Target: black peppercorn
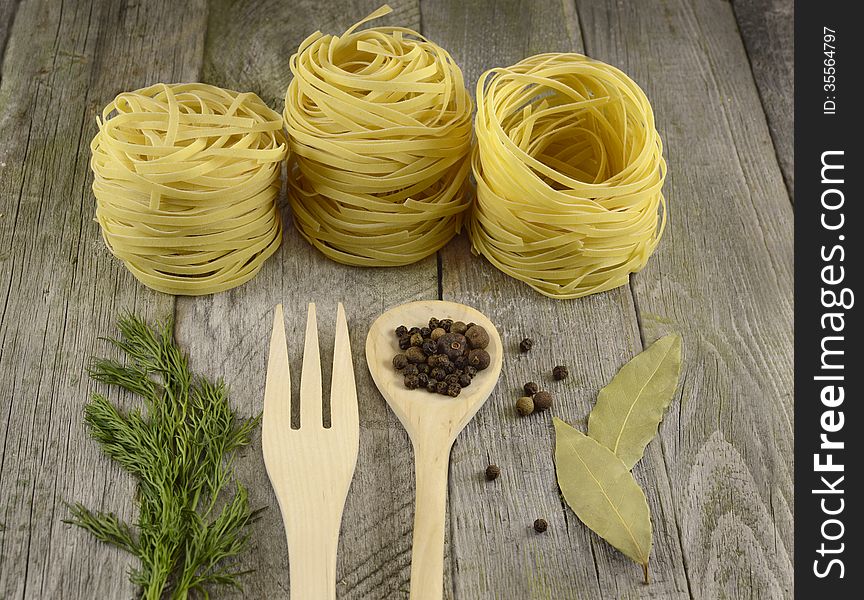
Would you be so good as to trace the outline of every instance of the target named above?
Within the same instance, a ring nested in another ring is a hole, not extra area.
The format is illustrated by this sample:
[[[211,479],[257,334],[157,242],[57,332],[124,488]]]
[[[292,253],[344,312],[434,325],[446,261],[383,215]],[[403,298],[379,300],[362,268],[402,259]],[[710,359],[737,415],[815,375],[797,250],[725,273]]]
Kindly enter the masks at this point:
[[[410,335],[410,344],[413,346],[418,347],[422,346],[424,340],[422,335],[418,332]]]
[[[456,383],[458,383],[459,377],[459,376],[454,373],[447,375],[444,380],[448,385]]]
[[[497,465],[491,464],[485,469],[485,477],[487,481],[493,481],[499,477],[500,473],[500,469]]]
[[[441,337],[446,334],[446,332],[443,328],[439,327],[433,329],[430,334],[431,339],[436,341]]]
[[[464,368],[467,364],[467,355],[463,355],[458,357],[453,361],[455,366],[460,369]]]
[[[454,321],[449,328],[451,333],[465,334],[467,330],[467,326],[464,322],[460,321]]]
[[[405,325],[401,325],[396,328],[395,332],[396,336],[400,338],[406,335],[408,330],[406,326]]]
[[[465,335],[471,348],[478,348],[483,349],[487,347],[490,341],[489,336],[485,329],[482,327],[477,325],[473,325],[467,329]]]
[[[561,365],[553,367],[553,376],[555,380],[562,380],[568,377],[569,374],[568,367]]]
[[[404,383],[407,388],[412,390],[417,388],[419,384],[419,379],[418,375],[413,374],[409,374],[404,377]]]
[[[423,327],[421,328],[420,329],[420,334],[425,338],[426,338],[430,337],[431,333],[431,329],[427,327]]]
[[[477,373],[477,369],[474,367],[469,365],[465,367],[464,372],[473,378]]]
[[[486,350],[482,349],[474,349],[469,352],[468,359],[469,364],[478,370],[482,370],[488,367],[490,363],[490,356]]]
[[[548,529],[548,524],[545,520],[541,518],[542,519],[536,519],[533,525],[535,532],[540,533],[544,533]]]
[[[408,335],[412,335],[420,332],[420,328],[415,326],[416,327],[411,327],[408,331]]]
[[[411,345],[410,340],[410,336],[406,335],[400,338],[399,341],[399,348],[402,350],[407,350]]]
[[[429,380],[426,387],[427,391],[431,393],[436,393],[437,391],[437,384],[438,382],[433,379],[429,379]]]
[[[454,373],[456,370],[454,363],[450,362],[446,362],[448,363],[444,363],[442,367],[448,375]]]
[[[428,385],[429,379],[428,375],[424,373],[420,373],[417,375],[418,381],[418,387],[425,387]]]
[[[438,365],[439,366],[443,367],[449,364],[451,364],[451,362],[449,358],[446,354],[439,354]]]
[[[412,346],[406,350],[405,355],[410,363],[414,363],[414,364],[426,362],[426,355],[421,348],[415,347],[417,346]]]
[[[425,339],[421,347],[423,352],[427,355],[431,356],[431,355],[435,354],[437,350],[437,346],[436,342],[431,339]]]
[[[429,377],[438,381],[443,381],[447,375],[446,371],[442,367],[437,367],[430,370]]]
[[[427,363],[417,363],[416,366],[418,370],[419,374],[420,373],[428,374],[430,369]]]
[[[403,375],[413,374],[415,375],[419,373],[418,368],[416,364],[409,363],[402,371]]]
[[[472,378],[468,375],[464,373],[458,377],[458,383],[464,388],[469,386],[471,382]]]
[[[444,319],[439,321],[439,327],[445,330],[445,332],[449,332],[451,326],[453,322],[451,319]]]
[[[428,323],[429,330],[433,330],[439,327],[439,321],[436,317],[431,317]]]
[[[529,338],[525,338],[520,342],[519,347],[521,352],[528,352],[532,349],[533,345],[533,341]]]
[[[393,357],[393,367],[398,370],[404,369],[408,365],[408,360],[405,354],[398,354]]]
[[[534,395],[533,399],[534,405],[536,410],[540,412],[544,411],[551,407],[553,403],[553,398],[552,394],[547,391],[539,391]]]
[[[524,384],[523,389],[527,396],[532,396],[539,391],[539,387],[537,383],[533,382],[528,382]]]
[[[456,359],[458,356],[462,355],[467,346],[467,341],[465,337],[458,333],[448,333],[441,337],[437,342],[439,352],[447,355],[452,360]]]
[[[461,386],[457,383],[450,383],[447,388],[447,394],[452,397],[457,397],[461,392]]]
[[[441,381],[438,381],[436,385],[436,392],[440,394],[445,395],[447,394],[448,386],[445,382]]]

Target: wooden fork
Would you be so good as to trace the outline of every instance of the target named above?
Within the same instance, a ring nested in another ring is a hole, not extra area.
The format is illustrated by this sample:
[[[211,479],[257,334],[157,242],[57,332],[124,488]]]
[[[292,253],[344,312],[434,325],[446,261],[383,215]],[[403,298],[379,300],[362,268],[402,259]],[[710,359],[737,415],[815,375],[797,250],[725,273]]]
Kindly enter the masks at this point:
[[[300,388],[300,428],[291,428],[290,377],[282,305],[276,305],[266,380],[262,430],[262,445],[266,469],[280,506],[288,544],[291,600],[336,600],[336,558],[342,513],[355,468],[359,449],[359,425],[357,401],[347,324],[342,303],[338,304],[331,388],[331,427],[325,428],[323,424],[322,385],[315,304],[309,304]]]

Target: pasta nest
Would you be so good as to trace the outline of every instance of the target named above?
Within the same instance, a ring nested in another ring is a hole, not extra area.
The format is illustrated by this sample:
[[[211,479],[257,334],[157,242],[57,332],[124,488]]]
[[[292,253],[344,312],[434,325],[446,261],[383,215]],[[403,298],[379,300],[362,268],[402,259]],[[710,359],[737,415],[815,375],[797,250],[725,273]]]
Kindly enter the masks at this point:
[[[460,69],[445,50],[408,28],[378,27],[356,31],[359,26],[391,11],[386,5],[339,36],[316,33],[305,40],[289,61],[293,77],[286,92],[284,116],[293,155],[289,163],[289,197],[296,227],[304,237],[330,259],[346,264],[364,266],[395,266],[413,263],[437,251],[459,231],[471,198],[467,182],[472,133],[471,117],[473,106]]]
[[[280,186],[280,165],[288,150],[280,116],[253,93],[240,93],[200,83],[160,85],[120,94],[103,110],[98,132],[91,143],[94,192],[97,203],[96,215],[106,245],[143,284],[162,292],[181,295],[203,295],[228,289],[250,280],[281,243],[281,223],[276,201]]]
[[[643,268],[661,238],[666,220],[666,204],[661,190],[667,169],[649,100],[635,82],[617,68],[578,54],[551,53],[530,57],[510,67],[492,69],[483,74],[477,84],[476,148],[471,159],[478,195],[468,225],[473,251],[481,254],[502,271],[552,298],[575,298],[625,285],[631,274]]]

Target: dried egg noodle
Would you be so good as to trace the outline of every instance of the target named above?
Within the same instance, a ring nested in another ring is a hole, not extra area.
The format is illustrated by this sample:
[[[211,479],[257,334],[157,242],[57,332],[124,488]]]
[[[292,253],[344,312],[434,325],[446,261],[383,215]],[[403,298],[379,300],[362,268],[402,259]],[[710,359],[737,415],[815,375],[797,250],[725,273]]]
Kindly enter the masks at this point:
[[[474,251],[482,254],[500,270],[524,282],[541,293],[554,298],[574,298],[626,285],[630,274],[643,268],[659,241],[666,222],[666,206],[661,190],[666,171],[661,140],[656,130],[651,106],[642,90],[620,70],[580,54],[538,54],[507,68],[493,68],[482,75],[477,84],[476,148],[471,159],[478,190],[468,227]]]
[[[254,94],[236,92],[198,83],[159,85],[120,95],[103,110],[98,132],[91,144],[94,194],[97,200],[96,214],[106,245],[142,283],[160,292],[182,295],[210,294],[231,288],[250,280],[281,243],[281,222],[275,202],[279,189],[280,164],[287,152],[281,117]]]
[[[304,41],[289,63],[294,77],[286,92],[284,117],[290,140],[292,158],[289,164],[289,196],[296,226],[305,238],[328,257],[344,264],[367,266],[394,266],[412,263],[434,253],[458,232],[470,199],[468,185],[472,103],[458,66],[446,51],[408,28],[377,27],[355,32],[360,25],[391,12],[386,5],[338,36],[315,33]]]

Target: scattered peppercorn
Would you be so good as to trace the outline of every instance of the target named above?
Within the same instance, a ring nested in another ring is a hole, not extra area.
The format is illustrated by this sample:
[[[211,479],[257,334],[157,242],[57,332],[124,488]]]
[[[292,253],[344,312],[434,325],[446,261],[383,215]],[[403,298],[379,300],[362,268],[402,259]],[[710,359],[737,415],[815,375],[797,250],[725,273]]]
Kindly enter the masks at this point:
[[[569,374],[568,367],[561,365],[553,367],[553,376],[555,380],[562,380],[568,377]]]
[[[485,349],[474,349],[469,352],[468,359],[469,364],[479,370],[486,369],[490,363],[490,356]]]
[[[476,348],[483,349],[487,347],[490,341],[489,335],[483,327],[477,325],[473,325],[465,331],[465,335],[471,348]]]
[[[408,330],[406,326],[405,325],[401,325],[396,328],[395,332],[397,337],[402,337],[406,335]]]
[[[552,394],[547,391],[539,391],[534,395],[533,399],[534,405],[536,410],[540,412],[544,411],[551,407],[553,403],[553,398]]]
[[[535,407],[534,402],[531,397],[523,396],[518,399],[516,403],[516,409],[518,413],[522,416],[526,416],[534,412]]]
[[[539,387],[537,383],[533,382],[528,382],[524,384],[523,389],[526,395],[531,396],[535,395],[539,391]]]
[[[464,335],[467,331],[467,326],[464,322],[460,321],[455,321],[451,324],[450,331],[452,333],[456,333]]]
[[[533,527],[536,533],[542,533],[546,532],[548,527],[548,523],[543,518],[539,518],[534,521]]]
[[[408,365],[408,360],[405,354],[398,354],[393,357],[393,365],[395,369],[400,370],[404,369]]]
[[[419,385],[419,379],[418,375],[413,374],[409,374],[404,377],[404,383],[407,389],[416,389]]]
[[[485,469],[485,477],[487,481],[493,481],[499,477],[500,473],[500,469],[497,465],[491,464]]]
[[[520,342],[519,347],[521,352],[528,352],[532,349],[533,345],[533,341],[529,338],[525,338]]]

